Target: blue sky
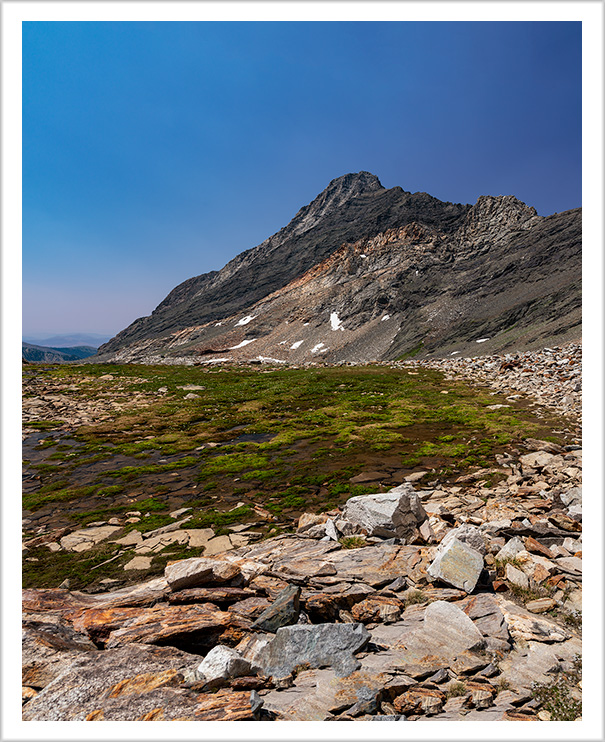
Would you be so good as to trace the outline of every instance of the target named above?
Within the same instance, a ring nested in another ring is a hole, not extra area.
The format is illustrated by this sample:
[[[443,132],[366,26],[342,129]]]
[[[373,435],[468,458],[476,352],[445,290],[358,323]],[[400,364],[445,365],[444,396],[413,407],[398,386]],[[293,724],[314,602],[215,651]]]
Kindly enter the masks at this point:
[[[376,173],[385,187],[427,192],[446,201],[472,203],[481,195],[513,194],[545,215],[581,206],[581,23],[546,22],[354,22],[184,22],[26,22],[23,27],[23,334],[78,332],[115,333],[154,308],[175,285],[192,276],[221,267],[231,258],[276,232],[335,177],[364,169]]]

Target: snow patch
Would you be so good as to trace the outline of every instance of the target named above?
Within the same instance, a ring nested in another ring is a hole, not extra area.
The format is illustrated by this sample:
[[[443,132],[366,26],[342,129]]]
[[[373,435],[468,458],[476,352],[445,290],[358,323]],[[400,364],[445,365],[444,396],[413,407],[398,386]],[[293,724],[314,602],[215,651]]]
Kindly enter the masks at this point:
[[[239,320],[235,325],[236,327],[238,326],[242,326],[246,325],[256,317],[256,315],[249,315]]]
[[[288,342],[284,340],[285,341],[280,341],[279,344],[282,345],[286,344]]]
[[[461,352],[459,351],[454,351],[449,354],[452,355],[458,354]]]
[[[201,362],[201,363],[206,364],[213,364],[228,361],[232,360],[231,359],[230,357],[225,357],[221,358],[216,358],[208,360],[202,361]]]
[[[419,273],[419,272],[417,269],[415,272],[415,275],[418,275]]]
[[[215,326],[216,327],[222,326],[222,321],[220,321],[216,323]]]
[[[275,359],[276,358],[265,357],[261,355],[257,356],[257,360],[259,360],[263,362],[268,362],[283,363],[287,362],[285,360]]]
[[[367,257],[367,255],[365,254],[360,254],[360,257],[364,259],[368,258]]]
[[[386,321],[390,319],[390,315],[389,314],[385,314],[382,318],[381,321]]]
[[[311,353],[313,354],[319,352],[325,352],[325,350],[329,350],[327,348],[323,351],[321,350],[324,346],[324,342],[320,342],[311,349]]]
[[[307,326],[311,323],[307,322],[302,326]]]
[[[243,340],[242,342],[235,346],[230,347],[230,349],[238,349],[243,347],[255,341],[256,340],[254,337],[253,339]]]
[[[294,350],[298,348],[304,341],[304,340],[294,342],[291,346],[290,349]]]
[[[338,316],[337,312],[332,312],[330,316],[330,321],[332,330],[335,331],[339,329],[345,331],[341,321]]]
[[[491,338],[482,338],[475,341],[478,343],[482,343],[487,341]]]

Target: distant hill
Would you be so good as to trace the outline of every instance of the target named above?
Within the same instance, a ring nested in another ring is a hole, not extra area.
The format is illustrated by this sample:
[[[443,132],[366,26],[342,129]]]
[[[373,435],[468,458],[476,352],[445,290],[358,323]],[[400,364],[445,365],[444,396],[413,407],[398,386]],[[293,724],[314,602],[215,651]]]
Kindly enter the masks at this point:
[[[97,350],[96,347],[86,345],[71,347],[50,347],[34,345],[23,341],[22,346],[22,358],[27,361],[32,362],[59,363],[78,360],[95,355]]]
[[[97,348],[111,338],[109,335],[105,335],[94,333],[74,333],[72,334],[59,334],[51,336],[23,336],[22,340],[26,343],[43,347],[58,348],[68,348],[73,349],[74,347],[89,346]]]

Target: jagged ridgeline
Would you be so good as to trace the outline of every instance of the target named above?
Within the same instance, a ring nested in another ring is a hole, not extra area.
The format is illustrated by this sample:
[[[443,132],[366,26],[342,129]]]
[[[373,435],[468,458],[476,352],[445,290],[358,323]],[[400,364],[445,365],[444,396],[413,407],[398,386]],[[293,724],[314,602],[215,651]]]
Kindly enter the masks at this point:
[[[385,189],[374,174],[362,172],[338,177],[308,205],[301,208],[288,225],[256,247],[241,253],[222,269],[194,277],[177,286],[148,317],[141,317],[99,349],[100,360],[144,362],[209,362],[221,358],[235,361],[268,360],[294,363],[387,360],[403,357],[527,349],[579,339],[581,322],[581,208],[544,217],[512,196],[481,196],[474,205],[443,202],[427,194],[406,192],[399,187]]]

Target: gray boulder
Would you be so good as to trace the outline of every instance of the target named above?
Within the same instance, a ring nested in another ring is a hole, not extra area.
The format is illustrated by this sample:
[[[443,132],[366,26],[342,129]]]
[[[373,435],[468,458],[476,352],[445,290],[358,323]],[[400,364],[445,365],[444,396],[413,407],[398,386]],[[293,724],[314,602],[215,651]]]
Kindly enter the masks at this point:
[[[459,589],[464,589],[468,594],[473,591],[484,566],[483,557],[479,552],[455,537],[444,544],[440,544],[434,559],[428,568],[429,575]]]
[[[406,483],[385,493],[378,493],[350,498],[345,504],[343,510],[343,519],[366,531],[371,536],[387,538],[397,537],[409,541],[419,536],[418,528],[428,517],[421,503],[418,495],[410,483]]]
[[[296,666],[308,664],[311,668],[332,667],[337,676],[345,677],[360,667],[360,663],[354,658],[354,653],[360,651],[370,639],[370,634],[363,624],[328,624],[305,625],[301,624],[293,626],[279,628],[274,639],[261,649],[256,660],[266,675],[279,678],[289,675]]]

